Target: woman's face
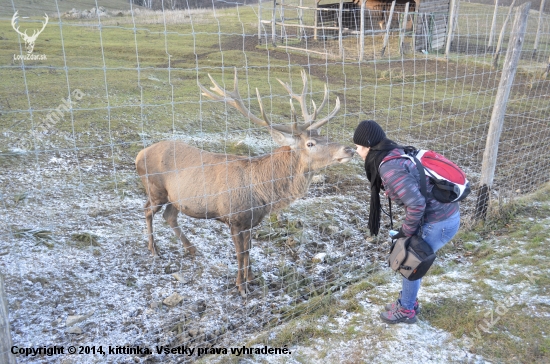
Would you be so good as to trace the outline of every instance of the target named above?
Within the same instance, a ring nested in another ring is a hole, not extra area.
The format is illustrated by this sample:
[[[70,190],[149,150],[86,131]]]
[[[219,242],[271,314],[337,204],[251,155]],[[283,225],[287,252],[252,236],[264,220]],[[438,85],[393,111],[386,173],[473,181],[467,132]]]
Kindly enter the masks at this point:
[[[370,149],[369,147],[362,146],[360,145],[356,145],[356,151],[359,156],[364,160],[365,160]]]

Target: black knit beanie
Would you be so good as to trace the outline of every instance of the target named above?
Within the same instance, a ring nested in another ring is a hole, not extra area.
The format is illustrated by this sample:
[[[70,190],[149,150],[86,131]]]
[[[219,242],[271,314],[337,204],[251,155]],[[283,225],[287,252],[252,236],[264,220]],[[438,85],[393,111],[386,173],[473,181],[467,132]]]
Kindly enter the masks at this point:
[[[372,120],[365,120],[360,122],[356,129],[354,134],[353,139],[354,144],[359,145],[366,147],[371,147],[376,145],[386,137],[385,133],[378,123]]]

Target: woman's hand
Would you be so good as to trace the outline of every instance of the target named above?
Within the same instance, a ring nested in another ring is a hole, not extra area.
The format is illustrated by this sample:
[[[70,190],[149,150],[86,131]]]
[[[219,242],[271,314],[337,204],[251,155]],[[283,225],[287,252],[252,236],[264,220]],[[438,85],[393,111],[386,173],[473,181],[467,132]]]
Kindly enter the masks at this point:
[[[391,229],[390,232],[390,237],[395,240],[400,238],[407,237],[407,236],[400,227],[396,234],[392,235],[391,234]]]

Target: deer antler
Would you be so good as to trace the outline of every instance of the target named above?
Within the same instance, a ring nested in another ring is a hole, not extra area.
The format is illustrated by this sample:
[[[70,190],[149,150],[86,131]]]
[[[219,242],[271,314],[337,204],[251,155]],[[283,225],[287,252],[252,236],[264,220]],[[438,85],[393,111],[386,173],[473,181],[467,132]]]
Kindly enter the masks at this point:
[[[11,24],[14,30],[19,34],[25,38],[28,37],[25,30],[25,33],[20,32],[19,30],[19,26],[17,26],[17,29],[15,23],[18,17],[18,11],[16,11],[12,18]]]
[[[335,107],[331,113],[326,117],[316,122],[317,115],[323,108],[328,100],[328,89],[326,83],[324,86],[325,91],[323,100],[318,109],[315,103],[312,99],[313,110],[313,114],[309,114],[306,102],[306,94],[308,87],[308,81],[306,72],[302,69],[301,74],[303,85],[301,94],[297,94],[293,92],[289,84],[285,83],[279,79],[277,79],[283,86],[291,96],[291,109],[294,114],[294,108],[292,104],[292,99],[296,99],[299,103],[301,107],[304,120],[304,124],[295,127],[300,131],[318,129],[325,124],[336,115],[340,108],[340,101],[338,97],[336,98]]]
[[[45,22],[42,22],[43,26],[41,30],[38,31],[34,30],[33,29],[33,34],[31,38],[32,38],[36,39],[40,33],[44,30],[48,22],[49,18],[47,14],[45,14],[44,19],[45,17]]]
[[[233,91],[228,91],[222,88],[213,78],[209,73],[208,76],[214,86],[209,89],[211,90],[206,89],[202,84],[198,83],[199,88],[202,90],[202,94],[214,100],[220,101],[224,101],[235,108],[243,115],[258,125],[274,129],[286,133],[296,133],[293,126],[291,128],[281,125],[272,125],[271,122],[267,116],[260,95],[259,91],[256,87],[256,92],[262,118],[261,119],[254,115],[250,111],[244,104],[238,90],[238,83],[237,70],[235,67],[234,86]],[[215,93],[211,92],[210,90],[214,91]]]
[[[213,78],[209,73],[208,75],[214,87],[211,87],[209,91],[202,84],[198,83],[203,95],[218,101],[224,101],[235,108],[243,115],[256,124],[284,132],[296,135],[301,133],[306,130],[315,130],[320,128],[336,115],[340,108],[340,101],[338,97],[336,98],[335,107],[331,113],[326,117],[320,120],[316,121],[317,116],[328,100],[328,91],[326,83],[325,85],[324,99],[318,109],[315,103],[312,99],[313,109],[313,114],[308,113],[306,102],[306,92],[308,88],[307,73],[302,69],[303,90],[300,95],[294,93],[289,85],[278,79],[291,96],[290,102],[292,123],[290,127],[283,125],[273,125],[266,115],[259,91],[256,87],[256,92],[261,114],[261,119],[252,114],[244,104],[238,90],[238,85],[237,70],[235,67],[234,86],[233,91],[228,91],[222,88]],[[304,121],[300,126],[297,121],[296,112],[293,104],[292,99],[296,99],[300,104]]]
[[[18,17],[18,11],[16,11],[12,18],[11,24],[14,30],[19,34],[26,40],[27,39],[36,39],[40,33],[44,30],[48,22],[49,18],[47,14],[46,13],[44,17],[46,22],[42,22],[43,26],[41,27],[43,28],[38,31],[33,29],[33,34],[32,36],[28,36],[26,32],[27,30],[24,32],[19,31],[19,26],[16,27],[15,23]]]

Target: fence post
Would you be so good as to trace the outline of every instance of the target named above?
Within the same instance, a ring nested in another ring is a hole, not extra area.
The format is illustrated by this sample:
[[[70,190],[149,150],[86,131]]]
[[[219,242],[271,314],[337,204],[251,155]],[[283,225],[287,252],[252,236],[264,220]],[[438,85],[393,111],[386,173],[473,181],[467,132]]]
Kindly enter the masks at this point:
[[[513,0],[510,6],[508,13],[501,30],[498,41],[494,56],[493,57],[493,67],[495,70],[498,66],[498,63],[499,55],[501,51],[502,44],[507,24],[511,16],[512,11],[515,4],[516,0]]]
[[[407,21],[409,9],[410,2],[407,2],[405,8],[404,16],[403,21],[402,31],[400,35],[400,39],[399,43],[400,49],[400,54],[404,55],[404,39],[406,31],[407,25]]]
[[[343,19],[343,0],[340,0],[339,2],[338,21],[339,25],[338,36],[339,56],[341,58],[343,58],[343,34],[342,36],[343,28],[343,23],[342,25]]]
[[[12,343],[10,331],[9,319],[7,301],[5,294],[3,274],[0,274],[0,363],[11,364],[16,364],[15,356],[11,352]]]
[[[272,22],[272,45],[275,46],[276,46],[276,10],[277,4],[276,0],[273,0]]]
[[[494,11],[491,28],[488,42],[487,49],[488,51],[492,46],[494,36],[496,29],[496,21],[498,13],[498,10],[499,0],[495,0],[495,6]]]
[[[389,17],[386,24],[386,28],[383,45],[381,53],[381,56],[384,56],[385,50],[387,48],[389,41],[389,32],[391,25],[393,15],[396,2],[396,0],[393,0],[392,3],[390,11]]]
[[[517,9],[512,28],[510,41],[507,51],[491,118],[483,157],[482,168],[475,214],[476,219],[485,219],[496,166],[499,142],[500,136],[502,132],[506,107],[509,98],[510,92],[515,76],[524,40],[528,15],[530,7],[529,2],[522,5]]]
[[[281,28],[281,42],[284,42],[282,41],[287,40],[287,36],[286,29],[284,23],[285,19],[284,12],[284,3],[283,5],[284,0],[278,0],[280,1],[279,6],[280,4],[280,10]]]
[[[316,0],[315,2],[316,8],[315,6],[314,24],[314,40],[318,40],[318,21],[319,11],[318,9],[320,0]]]
[[[258,44],[261,44],[261,33],[262,21],[261,12],[262,10],[261,5],[261,1],[263,0],[259,0],[258,3]]]
[[[540,40],[540,35],[542,28],[542,22],[543,12],[545,4],[545,0],[541,0],[538,23],[536,35],[534,43],[534,48],[532,58],[534,58],[536,54]]]
[[[450,6],[450,10],[448,26],[448,32],[446,45],[445,52],[445,57],[447,57],[448,58],[450,50],[451,43],[454,29],[455,16],[456,6],[456,0],[451,0]]]
[[[548,64],[545,71],[542,76],[543,79],[546,79],[550,73],[550,58],[549,56],[548,63]]]
[[[361,6],[360,15],[361,19],[360,26],[360,46],[359,61],[362,62],[364,58],[364,52],[365,32],[365,8],[366,0],[361,0]]]
[[[299,8],[298,12],[300,28],[299,26],[298,31],[298,38],[301,42],[302,36],[303,34],[304,36],[306,35],[301,33],[305,33],[305,29],[303,27],[303,0],[300,0],[299,3],[300,8]]]

